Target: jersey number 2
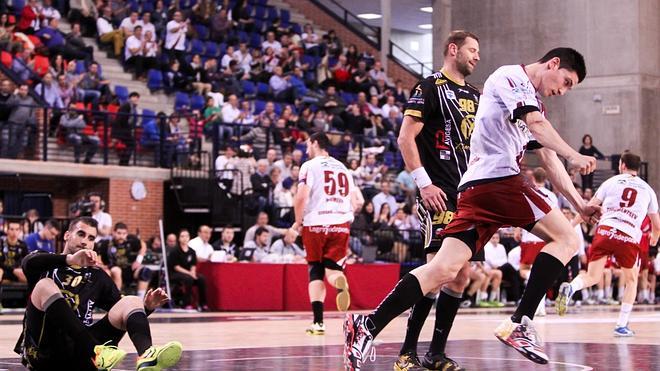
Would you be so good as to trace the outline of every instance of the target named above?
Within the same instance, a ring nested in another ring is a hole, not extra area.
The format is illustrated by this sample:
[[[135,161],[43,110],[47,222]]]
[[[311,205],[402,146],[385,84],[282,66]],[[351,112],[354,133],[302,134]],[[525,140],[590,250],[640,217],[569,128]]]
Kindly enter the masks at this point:
[[[623,192],[621,197],[623,202],[620,203],[620,207],[631,207],[635,203],[637,194],[637,190],[633,188],[624,188]]]
[[[324,190],[327,195],[331,196],[335,195],[338,191],[341,196],[347,196],[349,192],[349,185],[348,178],[346,174],[342,172],[337,173],[336,175],[334,171],[325,170],[324,173],[324,181],[325,183]]]

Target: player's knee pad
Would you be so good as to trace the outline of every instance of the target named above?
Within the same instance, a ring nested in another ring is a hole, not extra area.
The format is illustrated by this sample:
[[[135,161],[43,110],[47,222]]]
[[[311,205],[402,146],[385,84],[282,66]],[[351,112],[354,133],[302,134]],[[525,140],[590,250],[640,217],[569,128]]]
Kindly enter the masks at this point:
[[[309,274],[310,282],[317,280],[323,280],[325,276],[325,270],[323,264],[320,262],[309,262],[308,265],[308,270]]]
[[[344,272],[342,267],[334,261],[326,258],[324,258],[323,261],[323,267],[327,269]]]
[[[152,276],[152,270],[146,267],[142,267],[138,275],[138,280],[141,281],[150,281]]]

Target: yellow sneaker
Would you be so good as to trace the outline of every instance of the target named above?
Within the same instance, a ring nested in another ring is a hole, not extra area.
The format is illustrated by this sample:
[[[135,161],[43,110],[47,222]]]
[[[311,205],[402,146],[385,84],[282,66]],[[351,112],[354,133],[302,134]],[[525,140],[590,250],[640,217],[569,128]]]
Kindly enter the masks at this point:
[[[176,341],[171,341],[162,346],[153,346],[147,349],[138,359],[136,365],[136,370],[141,371],[160,371],[160,370],[172,367],[178,363],[182,353],[182,344]]]
[[[510,336],[519,324],[513,323],[509,316],[495,329],[494,335],[500,340],[505,343]]]
[[[325,333],[325,327],[323,323],[314,323],[306,329],[306,333],[310,335],[324,335]]]
[[[338,291],[336,298],[336,304],[339,311],[345,312],[349,309],[351,301],[350,296],[348,283],[346,278],[344,275],[340,275],[335,281],[335,285]]]
[[[126,355],[126,352],[116,347],[117,346],[106,345],[107,343],[103,345],[97,345],[94,349],[95,355],[93,361],[98,370],[110,370],[118,365],[123,360]]]

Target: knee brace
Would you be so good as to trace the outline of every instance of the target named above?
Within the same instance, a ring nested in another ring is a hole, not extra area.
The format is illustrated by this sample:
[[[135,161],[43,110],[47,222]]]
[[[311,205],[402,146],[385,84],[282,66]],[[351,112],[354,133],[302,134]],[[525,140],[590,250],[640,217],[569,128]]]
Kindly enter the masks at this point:
[[[308,270],[309,274],[310,282],[317,280],[319,280],[323,281],[325,274],[325,270],[323,264],[320,262],[309,262],[308,265]]]
[[[322,263],[323,267],[327,269],[339,271],[343,272],[343,270],[342,266],[341,266],[332,260],[325,258],[324,258]]]
[[[152,272],[149,268],[145,267],[143,267],[140,271],[138,275],[138,280],[141,281],[150,281],[152,276]]]

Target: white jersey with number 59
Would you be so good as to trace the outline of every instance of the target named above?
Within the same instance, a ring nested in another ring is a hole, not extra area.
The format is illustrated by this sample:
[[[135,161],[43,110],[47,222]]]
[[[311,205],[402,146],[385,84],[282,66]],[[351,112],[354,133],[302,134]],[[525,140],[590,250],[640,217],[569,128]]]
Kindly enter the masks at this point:
[[[598,225],[605,225],[616,229],[630,236],[639,243],[642,237],[641,224],[648,213],[658,213],[658,203],[656,194],[652,188],[644,181],[639,177],[628,174],[620,174],[606,180],[598,189],[594,197],[602,201],[603,214]]]
[[[304,211],[303,226],[335,225],[352,222],[354,218],[353,209],[351,203],[351,194],[355,187],[353,179],[347,168],[339,161],[329,156],[318,156],[302,164],[300,170],[299,183],[307,185],[310,189],[310,195]]]

